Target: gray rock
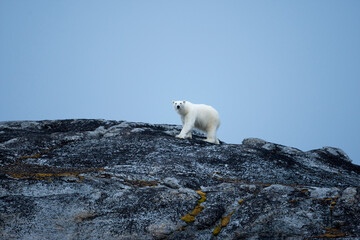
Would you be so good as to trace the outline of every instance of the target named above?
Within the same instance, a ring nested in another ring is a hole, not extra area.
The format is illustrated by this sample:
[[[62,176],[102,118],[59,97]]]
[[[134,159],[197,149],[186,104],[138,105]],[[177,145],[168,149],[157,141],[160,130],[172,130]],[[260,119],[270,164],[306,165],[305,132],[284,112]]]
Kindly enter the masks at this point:
[[[357,198],[359,198],[357,193],[357,189],[353,187],[349,187],[344,190],[340,199],[341,200],[347,205],[353,205],[359,202]]]
[[[360,166],[354,165],[342,150],[330,147],[304,152],[297,149],[253,138],[244,140],[240,145],[223,143],[217,146],[205,142],[203,133],[194,132],[192,141],[173,137],[181,130],[180,126],[98,120],[60,120],[46,121],[0,122],[0,239],[195,239],[297,239],[333,237],[353,239],[360,237]]]
[[[164,179],[163,182],[165,186],[176,189],[178,189],[182,186],[179,184],[179,180],[175,179],[177,178],[168,177]]]

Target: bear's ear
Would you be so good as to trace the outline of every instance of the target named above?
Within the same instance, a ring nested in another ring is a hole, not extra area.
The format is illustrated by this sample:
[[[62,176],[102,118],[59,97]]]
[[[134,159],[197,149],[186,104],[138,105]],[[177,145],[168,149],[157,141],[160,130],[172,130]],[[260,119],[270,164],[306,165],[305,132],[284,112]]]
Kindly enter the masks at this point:
[[[172,100],[172,104],[174,104],[174,100]]]
[[[183,101],[183,104],[187,103],[185,102],[187,101]]]

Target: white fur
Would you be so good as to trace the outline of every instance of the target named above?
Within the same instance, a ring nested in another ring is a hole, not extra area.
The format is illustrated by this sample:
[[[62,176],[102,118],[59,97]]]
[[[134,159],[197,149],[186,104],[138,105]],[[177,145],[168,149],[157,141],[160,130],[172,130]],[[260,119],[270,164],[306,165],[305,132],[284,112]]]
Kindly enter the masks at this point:
[[[220,124],[220,120],[218,112],[212,107],[207,105],[201,104],[194,104],[188,101],[173,101],[173,107],[181,117],[183,127],[179,135],[176,135],[177,138],[181,138],[183,139],[188,138],[192,139],[192,130],[194,127],[207,133],[207,137],[205,141],[212,143],[219,144],[219,141],[216,136],[216,132]]]

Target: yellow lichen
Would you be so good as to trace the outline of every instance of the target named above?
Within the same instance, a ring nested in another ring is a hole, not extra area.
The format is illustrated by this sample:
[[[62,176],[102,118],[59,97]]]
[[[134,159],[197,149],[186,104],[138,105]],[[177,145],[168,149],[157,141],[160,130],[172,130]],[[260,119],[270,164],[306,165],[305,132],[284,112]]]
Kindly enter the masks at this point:
[[[227,226],[230,221],[231,215],[225,217],[223,217],[221,221],[221,227],[223,227]]]
[[[213,232],[213,236],[214,234],[215,236],[219,234],[222,229],[223,228],[227,226],[229,224],[231,217],[235,212],[234,210],[233,212],[232,212],[228,215],[222,218],[220,224],[217,225]]]
[[[201,196],[205,196],[207,194],[201,191],[202,190],[198,190],[195,192]]]
[[[272,185],[268,183],[261,183],[260,185],[264,186],[262,187],[268,187]]]
[[[105,169],[101,168],[75,169],[60,168],[58,167],[44,166],[32,164],[27,164],[20,162],[16,162],[16,163],[0,167],[0,172],[10,176],[13,178],[20,179],[41,180],[52,181],[56,178],[63,177],[73,177],[76,179],[67,179],[68,181],[81,183],[85,178],[79,174],[96,171],[102,171]]]
[[[197,205],[194,210],[189,214],[192,216],[196,216],[205,208],[203,206],[199,205]]]
[[[42,154],[39,153],[37,154],[26,156],[20,157],[21,160],[32,158],[40,158]]]
[[[242,204],[244,200],[245,199],[242,199],[238,201],[238,204]]]
[[[84,177],[83,176],[79,176],[80,172],[63,172],[61,173],[6,173],[9,175],[14,178],[23,179],[43,180],[51,181],[56,177],[73,176],[79,179],[78,181],[74,181],[80,183],[84,180]]]
[[[322,199],[316,198],[312,198],[312,201],[316,201],[323,202],[333,201],[333,199],[331,198],[326,198]]]
[[[311,237],[313,238],[336,238],[349,236],[351,234],[341,232],[339,229],[333,228],[322,228],[327,231],[325,232],[327,233],[325,233],[321,235]]]
[[[327,233],[323,234],[315,237],[318,238],[335,238],[344,237],[348,235],[344,233],[334,233],[336,234],[332,233]]]
[[[306,193],[310,190],[306,189],[302,189],[301,191],[302,193]]]
[[[204,196],[202,197],[201,198],[198,202],[198,203],[202,203],[205,202],[207,198]]]
[[[207,194],[199,190],[195,191],[201,196],[200,200],[198,200],[198,204],[200,204],[206,201],[206,199],[207,199],[205,195]]]
[[[336,204],[336,201],[338,197],[335,197],[331,203],[330,206],[330,211],[332,212]]]
[[[335,232],[339,231],[337,228],[325,227],[323,229],[330,232]]]
[[[227,224],[228,225],[228,224],[230,221],[231,216],[236,212],[234,211],[232,212],[227,216],[223,218],[222,222],[221,223],[224,228]],[[223,219],[224,221],[224,223],[227,223],[225,225],[223,224]],[[225,219],[227,220],[225,220],[224,219]]]
[[[130,185],[136,187],[154,187],[158,185],[159,183],[158,181],[154,181],[138,180],[131,180],[125,179],[125,184]]]
[[[193,216],[190,214],[186,214],[185,216],[181,217],[182,220],[188,223],[196,221],[195,220],[195,216]]]
[[[35,158],[35,159],[43,157],[41,156],[44,155],[52,151],[58,147],[62,145],[59,145],[59,146],[51,148],[48,149],[43,151],[44,152],[38,153],[33,155],[23,156],[18,159],[22,160],[31,158]]]
[[[195,217],[205,208],[199,204],[204,203],[202,202],[206,201],[207,198],[204,196],[207,194],[199,190],[197,191],[196,191],[201,197],[196,206],[191,213],[186,214],[185,216],[181,217],[182,220],[188,223],[193,222],[195,221]]]
[[[219,225],[214,229],[213,234],[215,236],[219,234],[221,230],[221,225]]]
[[[202,190],[197,190],[196,193],[198,193],[201,197],[202,195],[202,197],[206,195],[207,194],[201,191]]]

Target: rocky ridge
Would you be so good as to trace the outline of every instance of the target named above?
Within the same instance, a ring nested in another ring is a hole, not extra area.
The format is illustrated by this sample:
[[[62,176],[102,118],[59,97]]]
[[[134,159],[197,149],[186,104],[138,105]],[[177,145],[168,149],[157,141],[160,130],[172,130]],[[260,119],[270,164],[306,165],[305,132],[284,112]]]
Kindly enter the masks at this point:
[[[272,143],[259,139],[245,139],[242,144],[225,144],[215,145],[204,142],[201,133],[195,132],[193,140],[183,140],[173,137],[182,129],[178,126],[99,120],[57,120],[35,122],[29,121],[0,123],[0,239],[177,239],[317,239],[330,238],[353,239],[360,238],[360,166],[354,165],[345,153],[339,149],[330,147],[304,152],[294,148]]]

